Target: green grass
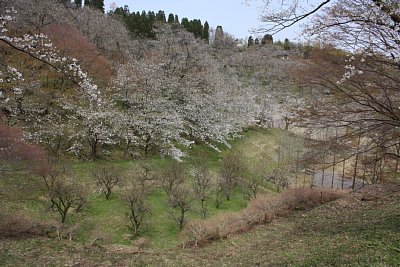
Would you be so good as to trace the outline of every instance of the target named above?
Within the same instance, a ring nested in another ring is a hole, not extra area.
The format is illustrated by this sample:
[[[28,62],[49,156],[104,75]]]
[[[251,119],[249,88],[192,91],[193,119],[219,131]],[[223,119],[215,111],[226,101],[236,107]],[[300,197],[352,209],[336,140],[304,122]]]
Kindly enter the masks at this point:
[[[171,247],[167,250],[160,250],[161,244],[156,245],[152,248],[147,248],[141,253],[129,252],[129,247],[122,248],[121,252],[115,252],[112,247],[106,245],[102,248],[93,247],[89,248],[85,247],[80,243],[45,238],[14,240],[0,240],[0,266],[60,266],[70,262],[84,266],[268,266],[400,266],[400,193],[399,189],[395,192],[383,191],[376,200],[368,201],[361,201],[363,195],[346,197],[335,202],[328,203],[311,211],[301,211],[293,213],[287,218],[282,218],[266,225],[261,225],[248,232],[215,242],[200,248],[184,249],[178,246]],[[165,225],[164,232],[174,232]]]
[[[74,239],[80,243],[87,244],[97,235],[105,236],[108,243],[128,245],[132,243],[132,231],[127,217],[128,209],[124,202],[122,195],[123,187],[129,182],[127,181],[114,190],[109,200],[105,199],[104,195],[98,193],[92,173],[93,170],[102,166],[112,166],[122,172],[129,172],[136,168],[143,162],[151,165],[157,172],[173,160],[154,156],[148,159],[140,161],[132,161],[122,160],[116,161],[72,162],[67,163],[68,168],[75,179],[84,184],[90,193],[87,203],[80,212],[71,212],[67,217],[66,225],[79,225],[79,229]],[[232,148],[220,145],[221,153],[205,145],[194,144],[190,150],[186,151],[188,155],[183,161],[185,168],[190,169],[192,165],[199,161],[206,165],[217,177],[224,154],[232,151],[242,154],[246,164],[250,164],[266,157],[272,164],[274,156],[276,143],[281,131],[276,129],[269,130],[257,129],[249,129],[244,132],[242,137],[231,141]],[[41,177],[36,177],[26,173],[15,173],[4,177],[0,181],[1,210],[10,212],[20,211],[35,220],[44,221],[52,220],[59,221],[59,214],[46,210],[46,191]],[[168,206],[166,194],[159,188],[152,191],[149,198],[149,204],[151,212],[145,219],[139,230],[139,236],[148,239],[150,247],[157,249],[166,249],[175,247],[180,243],[178,223],[173,218],[179,213]],[[246,207],[248,200],[245,194],[241,188],[237,188],[233,193],[230,201],[224,201],[219,209],[215,208],[212,197],[207,200],[208,217],[224,212],[237,211]],[[200,218],[200,201],[193,201],[191,210],[185,215],[188,220]],[[273,188],[263,183],[264,191]],[[251,176],[251,172],[243,175]]]

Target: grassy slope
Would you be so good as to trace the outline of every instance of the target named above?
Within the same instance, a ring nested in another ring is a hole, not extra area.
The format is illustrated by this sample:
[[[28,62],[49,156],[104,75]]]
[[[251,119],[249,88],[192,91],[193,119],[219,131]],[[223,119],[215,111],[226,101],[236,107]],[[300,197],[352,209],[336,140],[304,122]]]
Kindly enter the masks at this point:
[[[142,251],[135,247],[135,242],[125,237],[130,232],[125,215],[126,210],[118,193],[113,194],[112,199],[108,201],[96,194],[92,194],[87,206],[82,213],[69,215],[68,223],[80,222],[81,229],[73,242],[44,238],[32,238],[17,240],[0,240],[0,266],[129,266],[133,265],[168,266],[220,266],[224,265],[243,266],[400,266],[400,187],[392,186],[373,188],[361,193],[353,193],[347,197],[308,212],[298,212],[285,219],[280,219],[270,224],[257,227],[251,231],[193,250],[182,250],[179,246],[178,229],[169,216],[170,211],[166,206],[163,192],[155,190],[151,197],[153,214],[142,227],[141,235],[149,239],[149,244]],[[45,195],[40,178],[22,174],[2,177],[0,191],[0,209],[21,211],[37,219],[57,219],[56,215],[45,210],[41,198]],[[256,130],[248,130],[242,139],[233,140],[233,148],[246,157],[255,159],[260,155],[271,160],[273,165],[275,141],[279,132],[275,130],[266,131]],[[81,163],[73,165],[78,178],[92,186],[91,169],[107,162]],[[207,154],[207,163],[210,168],[217,172],[222,155],[204,146],[197,146],[192,150]],[[238,190],[234,201],[225,203],[222,210],[228,211],[241,209],[247,204],[242,192]],[[101,231],[111,239],[100,247],[86,247],[94,232]],[[136,163],[124,161],[112,163],[123,169],[129,169]],[[162,166],[166,161],[159,159],[152,159],[154,166]],[[222,211],[210,209],[210,215]],[[189,165],[191,159],[187,159],[185,164]],[[193,212],[190,217],[197,216]],[[260,146],[266,147],[259,151]]]
[[[138,162],[127,161],[109,162],[101,161],[97,162],[86,162],[70,164],[74,177],[85,183],[91,192],[88,203],[80,213],[71,213],[67,218],[67,225],[79,224],[80,228],[75,236],[75,240],[83,244],[89,243],[98,232],[107,238],[107,242],[126,245],[132,244],[129,225],[126,215],[128,211],[122,198],[120,188],[113,193],[110,200],[106,200],[103,195],[95,193],[96,187],[90,172],[96,167],[111,164],[121,170],[128,171],[136,167]],[[58,220],[58,214],[47,211],[44,203],[46,194],[41,177],[33,177],[27,173],[3,177],[0,181],[0,211],[16,211],[21,212],[37,220]],[[178,238],[179,231],[177,223],[173,221],[171,214],[174,214],[167,205],[165,193],[159,189],[154,189],[150,197],[150,206],[153,213],[146,218],[138,235],[148,238],[151,248],[164,249],[176,246],[180,242]],[[243,137],[232,141],[232,149],[244,155],[249,159],[255,159],[262,153],[272,158],[274,154],[274,145],[280,132],[279,130],[269,130],[253,129],[245,132]],[[223,155],[229,150],[225,147],[221,153],[203,145],[195,145],[192,150],[187,153],[193,156],[183,160],[188,169],[200,154],[206,161],[206,165],[217,174]],[[247,199],[243,191],[239,189],[234,192],[231,201],[223,203],[220,209],[216,210],[210,199],[208,204],[210,216],[226,211],[235,211],[244,208],[247,204]],[[145,161],[153,165],[155,169],[159,169],[170,160],[167,159],[153,158]],[[193,211],[188,212],[188,218],[198,218],[199,203],[195,202]],[[255,150],[255,145],[263,147]]]
[[[177,253],[174,265],[202,265],[255,266],[259,265],[264,266],[400,266],[400,185],[391,185],[379,192],[380,186],[373,186],[361,193],[353,193],[343,199],[328,204],[308,212],[296,213],[286,219],[282,219],[269,225],[261,226],[255,230],[240,236],[236,236],[226,240],[195,251]],[[377,197],[370,196],[377,192]]]
[[[241,235],[237,235],[201,248],[190,250],[183,250],[178,247],[164,251],[149,249],[139,251],[130,247],[119,247],[111,246],[84,248],[80,243],[47,239],[7,240],[0,241],[0,265],[9,266],[45,266],[71,265],[92,266],[96,265],[107,266],[141,266],[145,265],[156,266],[400,266],[400,188],[399,184],[386,186],[371,186],[362,192],[353,193],[343,198],[307,212],[297,212],[286,218],[280,219],[270,224],[260,226],[249,232]]]

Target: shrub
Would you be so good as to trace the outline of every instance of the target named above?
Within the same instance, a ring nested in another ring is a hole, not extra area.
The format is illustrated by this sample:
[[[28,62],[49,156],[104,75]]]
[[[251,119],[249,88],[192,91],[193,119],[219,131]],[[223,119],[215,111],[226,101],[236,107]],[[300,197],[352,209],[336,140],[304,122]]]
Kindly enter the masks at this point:
[[[247,231],[253,226],[259,224],[268,223],[272,221],[277,217],[282,217],[294,210],[300,210],[309,209],[326,202],[332,201],[339,198],[341,194],[335,191],[327,190],[315,190],[303,188],[297,189],[289,189],[278,195],[259,195],[251,201],[246,209],[235,213],[229,213],[221,214],[215,217],[205,220],[196,220],[189,222],[183,230],[181,235],[189,238],[186,242],[187,245],[200,245],[223,238],[226,238],[231,235]]]
[[[45,236],[47,232],[51,225],[34,221],[21,214],[14,214],[8,215],[1,214],[0,221],[0,238],[19,238],[41,236]]]
[[[105,196],[107,200],[109,199],[113,189],[121,180],[121,175],[119,171],[116,168],[112,167],[101,167],[101,168],[93,170],[92,173],[96,181],[96,185],[100,188],[100,190]]]

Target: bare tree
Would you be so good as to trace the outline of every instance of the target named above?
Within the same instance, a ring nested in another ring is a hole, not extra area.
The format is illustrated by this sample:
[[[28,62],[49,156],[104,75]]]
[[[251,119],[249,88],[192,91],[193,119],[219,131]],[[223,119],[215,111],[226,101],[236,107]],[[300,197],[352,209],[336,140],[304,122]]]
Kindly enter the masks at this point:
[[[224,197],[223,183],[222,178],[219,177],[217,181],[213,184],[212,189],[214,197],[214,204],[217,209],[219,209],[223,203]]]
[[[211,195],[211,179],[212,177],[210,172],[207,166],[202,165],[195,167],[192,172],[194,179],[194,184],[193,184],[196,197],[200,200],[201,206],[201,214],[203,218],[205,218],[207,214],[207,201],[206,203],[207,198]]]
[[[228,153],[224,158],[222,162],[221,171],[220,169],[221,180],[221,184],[220,184],[222,188],[227,201],[229,201],[233,190],[234,190],[238,183],[241,173],[242,169],[241,162],[239,155],[235,153]]]
[[[141,162],[139,165],[139,167],[135,172],[133,175],[135,179],[143,185],[148,185],[151,183],[155,182],[157,178],[155,174],[151,165],[145,162]]]
[[[245,190],[245,193],[249,199],[254,198],[256,198],[257,194],[258,193],[260,189],[261,179],[257,174],[250,174],[252,175],[248,178],[243,178],[241,181],[243,185],[243,189]]]
[[[125,202],[127,203],[129,210],[128,216],[133,230],[134,236],[136,236],[146,214],[151,213],[148,205],[147,200],[149,193],[149,189],[144,184],[139,181],[134,181],[127,189],[125,192]]]
[[[64,174],[52,177],[53,180],[48,192],[52,207],[51,208],[59,213],[61,217],[61,222],[64,223],[66,219],[67,215],[71,208],[75,208],[75,211],[79,211],[82,207],[87,201],[87,192],[84,186],[74,181],[69,177]]]
[[[293,174],[290,170],[289,166],[287,165],[282,165],[277,168],[273,170],[269,173],[264,176],[265,180],[273,184],[277,187],[278,191],[281,191],[289,186],[290,181]]]
[[[182,164],[176,161],[174,161],[168,165],[159,175],[159,179],[161,183],[161,185],[167,195],[169,199],[171,199],[173,191],[177,189],[180,185],[184,183],[186,176],[186,172]]]
[[[190,188],[185,185],[180,185],[172,190],[171,195],[169,202],[172,208],[178,208],[179,212],[179,215],[177,219],[179,226],[180,229],[184,229],[183,228],[186,222],[185,215],[191,208],[191,204],[195,199],[194,193],[193,192]]]
[[[277,1],[271,0],[264,0],[263,3],[264,5],[260,8],[261,12],[260,14],[261,20],[266,25],[258,29],[255,30],[260,33],[267,32],[273,35],[302,21],[310,17],[321,10],[325,6],[327,6],[330,2],[334,2],[334,0],[324,0],[316,1],[316,3],[312,3],[311,1],[303,0],[281,0]],[[244,3],[249,4],[254,0],[246,0]]]
[[[109,199],[110,196],[114,187],[120,183],[121,179],[121,173],[114,167],[102,167],[95,169],[92,173],[96,181],[97,186],[100,188],[101,192],[105,195],[106,199]]]

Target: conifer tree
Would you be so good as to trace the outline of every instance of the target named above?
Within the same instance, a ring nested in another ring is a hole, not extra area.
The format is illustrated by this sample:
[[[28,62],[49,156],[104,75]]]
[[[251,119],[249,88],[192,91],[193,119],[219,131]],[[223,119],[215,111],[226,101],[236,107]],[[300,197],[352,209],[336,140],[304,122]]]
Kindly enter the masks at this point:
[[[192,32],[196,38],[204,36],[203,35],[203,26],[200,19],[195,19],[190,21],[190,27],[189,32]]]
[[[82,7],[82,0],[74,0],[75,5],[78,7]]]
[[[156,20],[162,22],[164,22],[165,24],[166,20],[165,12],[161,10],[156,14]]]
[[[181,24],[185,29],[189,31],[190,27],[190,23],[188,19],[189,18],[184,17],[186,18],[182,18],[181,23]]]
[[[251,35],[248,39],[248,47],[252,46],[254,43],[253,37]]]
[[[288,38],[285,38],[284,42],[283,47],[285,50],[290,50],[291,47],[290,42]]]
[[[208,43],[209,39],[209,25],[207,21],[204,24],[203,30],[202,39],[206,40]]]
[[[171,13],[170,13],[168,17],[168,18],[167,22],[171,24],[174,23],[175,19],[174,15]]]
[[[104,0],[85,0],[84,2],[85,6],[88,6],[99,9],[101,11],[104,13],[105,11],[104,4]]]
[[[273,39],[272,35],[268,34],[266,34],[262,39],[262,43],[263,45],[267,44],[271,44],[273,43]]]

